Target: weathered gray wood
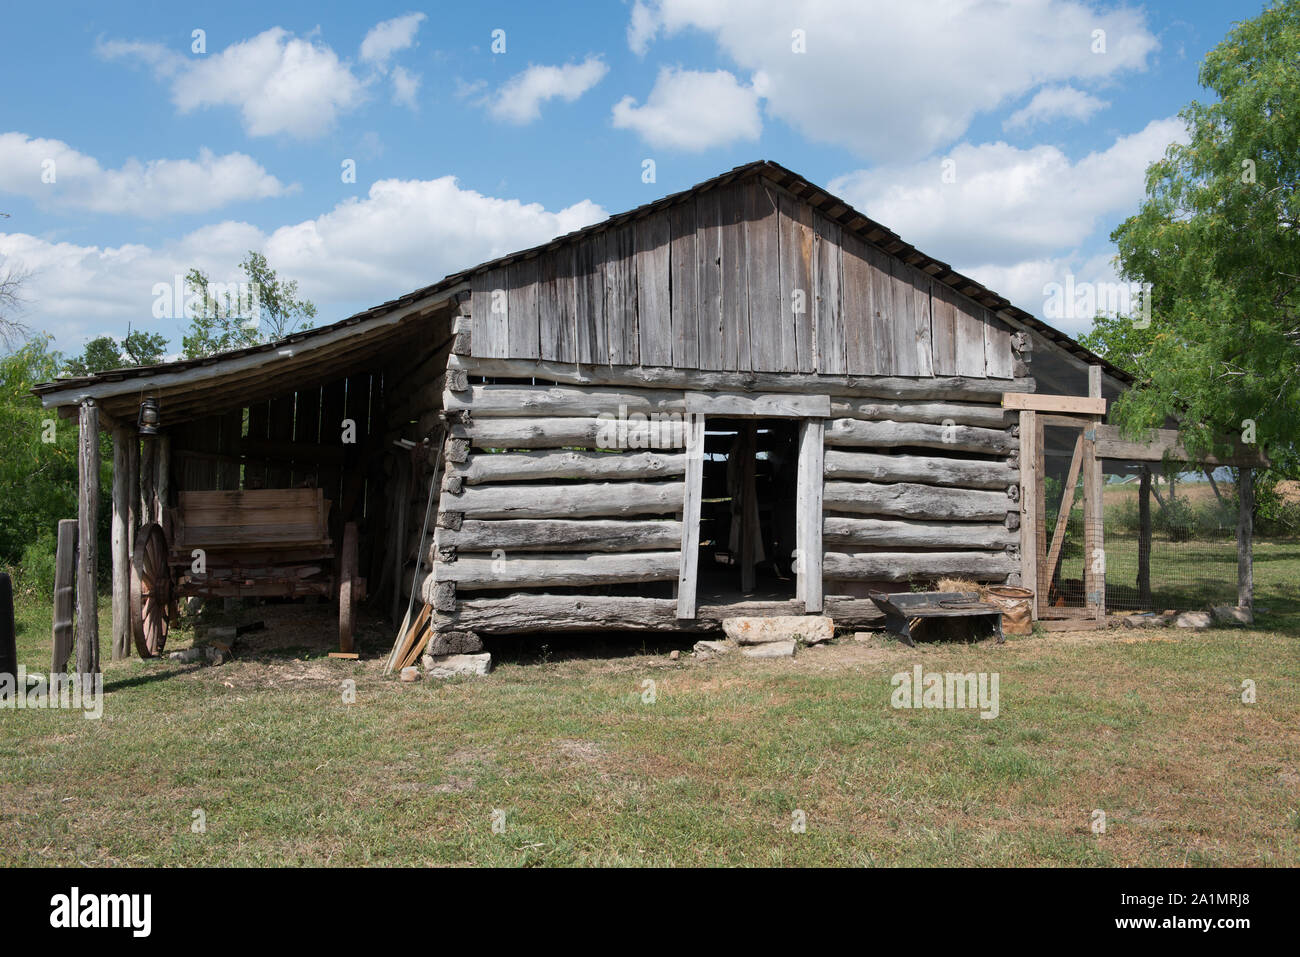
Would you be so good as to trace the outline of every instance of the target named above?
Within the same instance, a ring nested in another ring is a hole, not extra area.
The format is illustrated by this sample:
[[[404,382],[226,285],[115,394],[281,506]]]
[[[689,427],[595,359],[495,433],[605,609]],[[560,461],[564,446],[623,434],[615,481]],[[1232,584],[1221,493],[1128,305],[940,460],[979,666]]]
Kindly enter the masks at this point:
[[[801,362],[801,371],[813,371],[831,375],[842,375],[846,373],[845,356],[845,335],[842,317],[841,274],[843,256],[840,246],[841,226],[825,217],[815,216],[814,254],[816,286],[813,315],[815,328],[815,354],[813,370],[806,370]]]
[[[53,602],[51,674],[65,674],[75,638],[77,577],[78,556],[77,551],[78,519],[64,519],[58,521]]]
[[[1096,452],[1095,429],[1101,422],[1101,416],[1093,418],[1094,428],[1084,432],[1082,444],[1082,468],[1084,495],[1084,573],[1085,605],[1091,609],[1098,620],[1104,620],[1105,612],[1104,536],[1103,531],[1104,505],[1104,483],[1101,459]],[[1101,366],[1091,365],[1088,376],[1090,397],[1099,399],[1102,395]],[[1043,587],[1051,584],[1048,579]]]
[[[883,552],[847,553],[827,552],[824,557],[824,573],[828,579],[848,581],[902,581],[912,579],[931,579],[951,575],[968,576],[978,581],[1003,581],[1016,567],[1016,560],[1006,551],[908,552]]]
[[[1253,514],[1255,497],[1253,474],[1252,469],[1243,467],[1239,471],[1239,513],[1236,533],[1238,554],[1238,606],[1253,609]]]
[[[674,513],[683,510],[683,482],[670,481],[659,483],[625,482],[573,484],[564,486],[546,485],[485,485],[466,487],[461,494],[453,498],[455,509],[467,517],[481,519],[504,518],[570,518]]]
[[[881,484],[864,482],[828,481],[824,487],[824,507],[829,511],[840,511],[861,514],[898,516],[936,520],[1003,520],[1007,511],[1016,507],[1005,492],[940,487],[907,483]]]
[[[930,401],[888,402],[877,399],[837,397],[832,400],[830,414],[837,418],[858,418],[870,420],[890,420],[900,422],[917,422],[942,425],[949,424],[1005,429],[1017,422],[1017,414],[990,404],[937,402]]]
[[[875,421],[843,418],[833,420],[826,432],[826,443],[832,446],[895,447],[909,446],[991,454],[1006,454],[1015,447],[1015,440],[1008,430],[986,429],[968,426],[946,426],[923,423],[900,423],[887,420]]]
[[[900,400],[947,400],[970,401],[986,396],[990,402],[999,402],[1004,392],[1030,392],[1037,387],[1032,377],[1003,380],[952,378],[915,379],[869,375],[836,376],[800,374],[767,374],[629,367],[595,369],[551,362],[470,357],[450,355],[447,359],[449,369],[477,376],[509,378],[535,378],[557,383],[622,387],[675,388],[696,391],[771,392],[798,393],[812,392]]]
[[[630,630],[693,630],[696,622],[678,621],[677,600],[610,596],[553,595],[522,592],[501,597],[475,598],[460,602],[453,614],[438,615],[438,628],[470,629],[482,634],[508,634],[531,633],[547,630],[579,632],[600,632]]]
[[[917,269],[909,267],[912,278],[912,285],[915,331],[915,359],[918,375],[925,377],[933,376],[932,316],[930,291],[931,281],[929,276]]]
[[[639,361],[639,348],[635,227],[630,224],[607,231],[604,266],[605,276],[605,306],[610,364],[637,365]]]
[[[884,371],[893,372],[887,365],[882,369],[881,359],[884,351],[877,339],[877,294],[881,291],[876,288],[877,271],[873,267],[868,246],[853,234],[843,233],[841,241],[842,273],[840,288],[842,299],[842,330],[844,349],[844,369],[848,374],[872,376]]]
[[[682,540],[683,525],[678,521],[554,520],[464,520],[459,530],[440,529],[436,549],[455,548],[458,552],[488,552],[498,548],[518,551],[573,550],[612,552],[679,548]]]
[[[984,326],[986,374],[989,378],[1009,379],[1014,377],[1014,365],[1009,328],[997,319],[986,314],[986,321]]]
[[[670,225],[667,212],[660,211],[635,222],[637,305],[640,363],[647,366],[673,366],[673,337],[670,292]]]
[[[470,425],[454,425],[450,434],[454,437],[468,440],[474,448],[485,449],[587,448],[596,449],[663,449],[684,448],[686,424],[682,415],[672,414],[647,416],[634,413],[623,419],[614,414],[593,418],[575,417],[553,418],[486,418],[473,421]]]
[[[825,475],[832,479],[863,479],[881,483],[907,482],[978,489],[1002,489],[1019,483],[1020,471],[1003,461],[984,461],[922,456],[852,452],[829,449],[825,454]]]
[[[78,448],[78,545],[77,592],[77,672],[84,687],[100,670],[99,626],[97,609],[98,521],[100,462],[98,409],[93,399],[80,404]]]
[[[700,370],[722,370],[723,341],[722,334],[722,215],[719,190],[711,190],[696,197],[697,236],[697,277],[699,301],[698,332],[699,339],[698,362]]]
[[[955,338],[957,375],[978,378],[985,377],[986,373],[983,317],[986,312],[982,307],[963,299],[958,299],[955,312]]]
[[[811,613],[821,611],[823,600],[823,581],[821,561],[823,550],[824,420],[811,419],[800,424],[796,501],[796,564],[797,586],[796,597],[804,602],[804,611]]]
[[[162,523],[164,510],[170,506],[171,490],[171,440],[169,436],[163,435],[156,440],[158,444],[157,471],[157,510],[150,520]]]
[[[539,257],[539,280],[538,303],[540,352],[542,359],[573,363],[577,355],[575,340],[577,332],[574,315],[575,305],[574,246],[562,246],[557,249],[549,250]]]
[[[121,660],[128,656],[132,638],[129,616],[129,590],[130,560],[128,549],[128,520],[129,500],[134,491],[129,485],[128,443],[135,440],[135,435],[120,425],[113,433],[112,508],[110,534],[112,573],[111,581],[112,639],[112,660]]]
[[[807,205],[782,192],[778,202],[779,223],[780,283],[778,325],[789,329],[791,335],[783,335],[783,344],[789,340],[794,345],[793,364],[782,366],[788,371],[817,372],[816,289],[817,262],[813,210]]]
[[[1097,425],[1097,457],[1132,461],[1159,462],[1167,458],[1176,462],[1195,462],[1202,465],[1219,466],[1266,467],[1270,462],[1258,447],[1244,445],[1234,440],[1234,450],[1226,456],[1209,455],[1194,458],[1186,449],[1177,430],[1153,430],[1149,440],[1128,440],[1117,425]]]
[[[748,295],[750,367],[756,371],[796,371],[797,353],[794,318],[787,303],[783,302],[781,284],[780,227],[777,194],[759,181],[753,181],[745,189],[745,248]]]
[[[744,220],[746,213],[746,191],[756,187],[751,183],[720,187],[722,232],[721,283],[722,365],[723,370],[749,371],[751,367],[749,311],[748,258]]]
[[[128,556],[133,556],[137,532],[146,520],[161,520],[161,516],[155,519],[147,509],[140,490],[141,484],[141,443],[137,435],[133,435],[126,444],[127,458],[127,485],[128,489],[126,519],[126,539]]]
[[[689,392],[685,394],[685,409],[690,414],[712,416],[747,416],[769,418],[785,417],[790,418],[826,417],[830,415],[831,404],[829,395],[799,395],[775,394],[751,396]]]
[[[591,387],[548,385],[530,386],[475,384],[466,392],[442,392],[443,407],[447,412],[470,411],[474,418],[517,417],[524,415],[593,417],[605,413],[619,414],[620,410],[628,412],[681,412],[685,409],[684,394],[680,391],[636,389],[619,390]]]
[[[450,464],[447,473],[449,479],[460,478],[462,485],[477,485],[491,482],[532,481],[555,479],[584,479],[588,480],[666,478],[683,474],[686,468],[686,453],[627,452],[615,453],[560,450],[540,450],[531,452],[473,454],[466,463]]]
[[[699,296],[695,206],[691,203],[680,203],[668,211],[670,232],[670,274],[671,320],[673,339],[673,366],[680,369],[690,369],[699,367]]]
[[[630,555],[613,554],[565,555],[533,555],[501,558],[462,556],[454,563],[433,565],[432,582],[455,582],[459,591],[474,589],[497,589],[519,587],[560,587],[665,581],[675,580],[679,570],[679,552],[673,550],[640,552]]]
[[[1021,509],[1020,540],[1021,587],[1034,591],[1035,598],[1031,605],[1032,619],[1038,619],[1041,606],[1046,600],[1046,591],[1041,586],[1039,552],[1044,547],[1037,520],[1041,502],[1044,474],[1043,467],[1043,451],[1039,442],[1040,428],[1035,411],[1021,411],[1019,428],[1021,477],[1020,505]]]
[[[949,376],[957,374],[956,343],[956,292],[942,282],[932,282],[931,287],[931,307],[932,329],[931,340],[933,373],[937,376]]]
[[[574,247],[575,297],[575,320],[577,327],[578,362],[587,365],[607,365],[609,361],[608,333],[605,312],[605,287],[604,254],[606,246],[605,233],[596,233]]]
[[[683,619],[693,619],[696,613],[696,606],[702,499],[705,421],[701,415],[691,419],[691,434],[683,487],[682,526],[679,554],[676,617]]]
[[[476,274],[472,279],[472,315],[473,319],[472,342],[475,357],[506,357],[508,353],[508,299],[504,283],[504,274],[502,270],[494,270]]]
[[[1019,542],[1019,533],[1006,528],[1005,523],[986,523],[857,518],[827,516],[824,520],[823,538],[827,544],[887,548],[937,548],[1003,550]]]
[[[914,376],[923,374],[918,362],[918,337],[921,320],[917,310],[918,300],[918,290],[916,286],[916,270],[899,260],[890,257],[891,288],[893,297],[893,312],[889,317],[892,321],[894,334],[893,349],[894,362],[892,370],[896,375]],[[929,341],[927,328],[926,345],[928,361]]]
[[[508,267],[508,355],[515,358],[540,357],[538,298],[538,263],[536,258],[517,261]]]

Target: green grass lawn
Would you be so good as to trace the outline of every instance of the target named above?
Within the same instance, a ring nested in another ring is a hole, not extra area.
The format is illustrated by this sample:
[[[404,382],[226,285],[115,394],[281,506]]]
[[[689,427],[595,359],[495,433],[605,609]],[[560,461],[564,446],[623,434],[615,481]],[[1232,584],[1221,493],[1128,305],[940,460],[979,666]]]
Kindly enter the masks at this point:
[[[794,660],[669,660],[663,651],[691,643],[517,643],[497,649],[502,663],[489,678],[408,685],[381,678],[377,659],[390,639],[382,628],[363,635],[361,664],[325,659],[333,638],[329,607],[266,606],[241,613],[271,625],[232,662],[213,667],[134,659],[106,665],[106,712],[98,722],[68,712],[0,710],[0,864],[187,865],[338,864],[641,865],[1300,865],[1300,609],[1296,601],[1300,546],[1263,547],[1257,567],[1259,603],[1269,609],[1252,629],[1193,632],[1160,629],[1040,635],[1004,644],[930,644],[912,650],[878,638],[801,651]],[[928,671],[998,672],[1001,714],[985,721],[974,711],[894,710],[890,676],[918,664]],[[24,598],[19,605],[20,661],[43,673],[49,666],[49,607]],[[1242,704],[1241,684],[1255,681],[1258,703]],[[1093,810],[1106,812],[1106,833],[1091,833]],[[343,703],[342,682],[356,680],[356,703]],[[795,810],[806,814],[806,831],[792,831]],[[655,703],[642,701],[647,679],[655,682]],[[206,832],[191,829],[196,809],[205,815]],[[192,637],[182,628],[172,643],[183,648]]]

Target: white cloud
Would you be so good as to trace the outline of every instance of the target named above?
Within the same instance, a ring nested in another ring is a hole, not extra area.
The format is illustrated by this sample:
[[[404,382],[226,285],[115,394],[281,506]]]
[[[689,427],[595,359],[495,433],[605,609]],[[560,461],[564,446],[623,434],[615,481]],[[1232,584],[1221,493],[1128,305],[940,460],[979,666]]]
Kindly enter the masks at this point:
[[[287,135],[308,140],[328,133],[340,116],[363,103],[366,85],[331,48],[276,27],[200,58],[185,57],[159,44],[115,41],[100,42],[98,53],[108,59],[127,58],[151,67],[159,78],[170,82],[172,102],[182,114],[213,105],[239,108],[245,131],[252,136]]]
[[[360,57],[362,61],[372,64],[382,71],[387,71],[388,62],[394,53],[407,49],[414,45],[415,37],[420,25],[426,18],[425,13],[412,13],[380,22],[367,33],[360,46]]]
[[[400,105],[405,105],[413,110],[417,108],[416,97],[423,77],[419,74],[410,72],[398,65],[392,70],[393,93],[393,100]]]
[[[197,160],[185,159],[129,160],[117,169],[103,169],[95,158],[79,152],[63,141],[30,137],[17,131],[0,134],[0,192],[22,195],[42,205],[93,212],[155,218],[177,213],[207,212],[235,202],[280,196],[296,190],[297,186],[286,186],[246,154],[234,153],[218,156],[206,148],[200,149]]]
[[[1140,9],[1102,7],[1096,0],[1022,0],[1012,3],[911,0],[906,3],[878,0],[643,0],[634,8],[627,38],[634,50],[644,49],[658,32],[672,34],[694,29],[712,35],[720,51],[743,70],[766,75],[767,113],[786,122],[811,140],[843,146],[872,159],[894,161],[921,157],[960,138],[977,114],[996,110],[1041,86],[1076,80],[1096,85],[1141,68],[1158,44]],[[807,53],[792,53],[792,30],[804,30]],[[1106,53],[1092,53],[1094,29],[1106,31]]]
[[[11,264],[32,271],[23,295],[32,303],[23,321],[54,334],[61,348],[72,349],[94,334],[121,334],[127,324],[176,337],[181,323],[152,319],[153,288],[156,283],[171,283],[193,266],[206,270],[215,283],[240,280],[236,265],[250,248],[262,250],[282,276],[300,280],[302,292],[319,306],[322,324],[344,317],[331,303],[378,303],[490,258],[538,244],[605,218],[605,210],[586,199],[554,212],[538,204],[488,196],[459,186],[453,176],[430,180],[383,180],[373,184],[366,197],[346,200],[321,216],[266,232],[246,222],[219,222],[160,245],[86,246],[19,233],[0,234],[0,265]]]
[[[527,69],[507,80],[488,102],[489,112],[498,119],[518,124],[525,124],[539,118],[542,103],[557,97],[571,103],[597,84],[608,73],[608,66],[598,57],[589,57],[579,64],[570,63],[560,66],[530,65]]]
[[[1171,118],[1153,121],[1140,131],[1117,139],[1112,145],[1073,162],[1058,148],[1045,144],[1024,150],[1004,143],[958,145],[944,157],[853,172],[832,180],[830,189],[929,254],[959,262],[992,262],[1007,265],[1076,246],[1092,234],[1104,217],[1136,209],[1144,193],[1145,167],[1161,156],[1169,143],[1186,138],[1183,121]],[[944,160],[951,160],[955,182],[943,182]]]
[[[1067,86],[1047,87],[1039,91],[1026,106],[1013,113],[1003,124],[1003,130],[1022,128],[1057,119],[1067,119],[1083,122],[1102,109],[1109,107],[1109,103],[1073,87]]]
[[[763,128],[758,104],[761,78],[756,76],[753,86],[744,86],[728,71],[700,72],[665,67],[660,70],[655,84],[644,105],[638,107],[634,98],[626,96],[614,106],[612,117],[614,127],[633,130],[651,146],[696,151],[739,141],[757,141]]]

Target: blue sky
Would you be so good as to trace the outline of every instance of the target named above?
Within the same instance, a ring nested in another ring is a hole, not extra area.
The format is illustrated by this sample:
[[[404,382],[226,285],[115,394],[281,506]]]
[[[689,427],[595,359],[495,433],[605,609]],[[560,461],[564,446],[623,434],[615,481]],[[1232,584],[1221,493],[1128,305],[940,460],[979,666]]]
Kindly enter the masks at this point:
[[[198,265],[216,281],[235,281],[244,252],[258,248],[319,307],[319,322],[330,322],[464,268],[671,193],[755,158],[774,159],[837,193],[911,242],[1073,334],[1087,329],[1088,319],[1046,314],[1046,283],[1114,281],[1108,233],[1141,201],[1144,167],[1181,133],[1177,110],[1204,92],[1195,84],[1199,62],[1236,22],[1259,13],[1260,2],[1172,2],[1131,5],[1072,0],[876,3],[859,0],[612,0],[606,3],[344,4],[230,2],[189,11],[177,4],[27,3],[6,12],[6,55],[0,63],[0,212],[0,268],[26,272],[24,322],[72,353],[91,337],[143,327],[178,341],[183,320],[156,312],[158,286]],[[642,182],[645,160],[654,160],[655,182]],[[348,160],[355,162],[355,182],[343,181]]]

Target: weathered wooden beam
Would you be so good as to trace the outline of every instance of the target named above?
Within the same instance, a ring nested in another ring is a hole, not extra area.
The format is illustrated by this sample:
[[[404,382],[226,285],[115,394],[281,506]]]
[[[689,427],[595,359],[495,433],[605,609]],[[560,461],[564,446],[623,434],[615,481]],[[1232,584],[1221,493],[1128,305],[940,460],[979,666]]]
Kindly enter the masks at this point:
[[[725,372],[620,366],[576,366],[572,364],[529,360],[452,356],[448,358],[449,368],[465,370],[470,375],[506,378],[536,378],[567,384],[689,389],[695,391],[769,392],[866,396],[900,400],[929,399],[969,401],[987,396],[988,402],[998,402],[1004,391],[1034,391],[1035,381],[1028,377],[1011,380],[991,380],[954,377],[916,378],[862,376],[824,376],[812,374]]]
[[[1009,410],[1031,410],[1041,412],[1086,415],[1106,415],[1106,400],[1100,396],[1092,397],[1051,395],[1042,393],[1030,393],[1008,392],[1003,395],[1002,408]]]
[[[951,522],[898,519],[873,519],[827,516],[824,520],[823,538],[827,544],[887,548],[929,548],[1006,550],[1008,546],[1018,546],[1019,534],[1002,523]]]
[[[833,420],[826,431],[826,444],[831,446],[902,447],[907,446],[999,455],[1005,455],[1015,447],[1015,439],[1008,430],[997,430],[966,426],[947,426],[924,423],[877,421],[844,418]]]
[[[52,626],[52,651],[51,674],[65,675],[73,647],[75,628],[78,555],[77,548],[78,519],[64,519],[58,521],[57,534]]]
[[[1082,439],[1082,468],[1084,491],[1084,568],[1085,606],[1093,610],[1098,621],[1105,618],[1106,604],[1105,593],[1106,585],[1103,523],[1104,514],[1102,461],[1097,449],[1096,430],[1101,426],[1101,419],[1098,415],[1093,421],[1093,429],[1084,432]],[[1101,397],[1102,381],[1102,368],[1092,364],[1089,368],[1089,395],[1095,398]]]
[[[1239,472],[1239,511],[1236,535],[1238,555],[1238,606],[1253,609],[1253,558],[1252,543],[1253,533],[1254,487],[1253,474],[1250,468],[1242,467]]]
[[[614,413],[606,417],[588,418],[571,417],[557,418],[490,418],[475,420],[469,425],[454,425],[451,430],[452,436],[467,439],[473,447],[481,449],[552,448],[634,449],[681,449],[685,447],[686,422],[683,416],[674,413],[662,418],[648,418],[634,412],[624,419]]]
[[[1006,492],[939,487],[907,483],[881,484],[862,482],[831,481],[824,484],[824,507],[829,511],[840,511],[861,514],[897,516],[933,520],[956,520],[960,521],[1003,520],[1007,511],[1017,507]]]
[[[702,499],[705,421],[703,417],[695,416],[690,423],[691,432],[683,486],[682,525],[678,564],[676,617],[683,620],[694,619],[696,612]]]
[[[824,420],[815,418],[800,423],[797,471],[796,500],[796,566],[797,586],[796,597],[804,602],[804,611],[811,613],[821,611],[823,602],[823,582],[821,558],[823,550]]]
[[[801,395],[779,394],[745,395],[688,392],[685,397],[686,411],[691,414],[715,416],[738,416],[772,418],[825,418],[830,416],[830,395]]]
[[[151,518],[152,521],[161,523],[163,519],[163,513],[169,507],[171,491],[171,440],[169,436],[163,435],[157,439],[158,445],[157,474],[157,510]]]
[[[1039,503],[1043,488],[1044,471],[1042,450],[1039,444],[1040,429],[1035,410],[1020,411],[1019,429],[1021,480],[1020,556],[1021,586],[1034,592],[1035,597],[1031,604],[1032,617],[1037,620],[1041,602],[1046,600],[1046,595],[1040,587],[1038,554],[1039,550],[1039,533],[1037,519]]]
[[[1002,581],[1017,568],[1017,561],[1007,552],[958,551],[954,552],[885,552],[851,553],[827,552],[824,557],[824,573],[828,579],[847,581],[901,581],[913,579],[929,579],[952,575],[968,576],[978,581]]]
[[[128,443],[136,441],[135,435],[122,426],[113,431],[113,453],[110,540],[111,566],[111,600],[112,658],[117,661],[128,657],[131,643],[131,625],[129,619],[129,589],[130,559],[128,537],[128,524],[129,500],[134,491],[129,484]]]
[[[650,413],[683,412],[685,408],[684,392],[678,391],[639,389],[616,390],[597,387],[546,385],[529,386],[478,384],[470,386],[467,392],[446,392],[441,396],[446,411],[470,411],[475,418],[534,415],[545,417],[566,416],[594,417],[602,413]]]
[[[459,590],[598,585],[676,580],[679,568],[679,552],[675,550],[631,554],[591,554],[579,557],[572,555],[534,555],[498,558],[461,555],[455,563],[440,563],[433,566],[432,582],[454,582]]]
[[[682,540],[683,524],[675,520],[642,521],[543,519],[485,521],[465,519],[458,530],[441,529],[439,533],[437,548],[453,548],[460,552],[503,550],[512,551],[576,550],[611,552],[670,549],[678,548]]]
[[[442,505],[454,504],[455,509],[466,516],[479,519],[600,517],[674,513],[682,510],[684,490],[680,481],[657,483],[625,482],[576,484],[560,486],[535,485],[531,486],[488,485],[467,487],[459,495],[445,499]]]
[[[1153,431],[1149,441],[1130,440],[1124,437],[1117,425],[1097,425],[1096,453],[1099,458],[1119,459],[1144,462],[1161,462],[1167,457],[1174,462],[1194,462],[1200,465],[1223,466],[1266,467],[1271,464],[1260,448],[1234,442],[1234,452],[1226,456],[1209,455],[1201,458],[1192,457],[1186,449],[1177,430],[1162,429]]]
[[[450,466],[447,472],[448,478],[459,478],[464,486],[497,482],[565,479],[604,480],[667,478],[684,474],[687,462],[686,453],[624,452],[620,453],[561,450],[539,450],[528,452],[506,453],[479,453],[471,455],[467,461]]]
[[[88,689],[93,678],[100,670],[99,628],[97,607],[98,523],[100,465],[98,407],[93,399],[85,399],[80,406],[78,449],[78,500],[77,639],[77,673],[84,687]]]
[[[864,479],[877,482],[906,482],[981,489],[1003,489],[1020,483],[1020,471],[1005,460],[991,461],[844,451],[829,448],[825,453],[825,474],[828,479]]]
[[[871,420],[889,420],[899,422],[916,422],[943,425],[949,424],[1004,429],[1016,422],[1015,414],[998,406],[987,404],[923,401],[889,402],[872,399],[834,397],[831,403],[831,415],[837,418],[857,418]]]

